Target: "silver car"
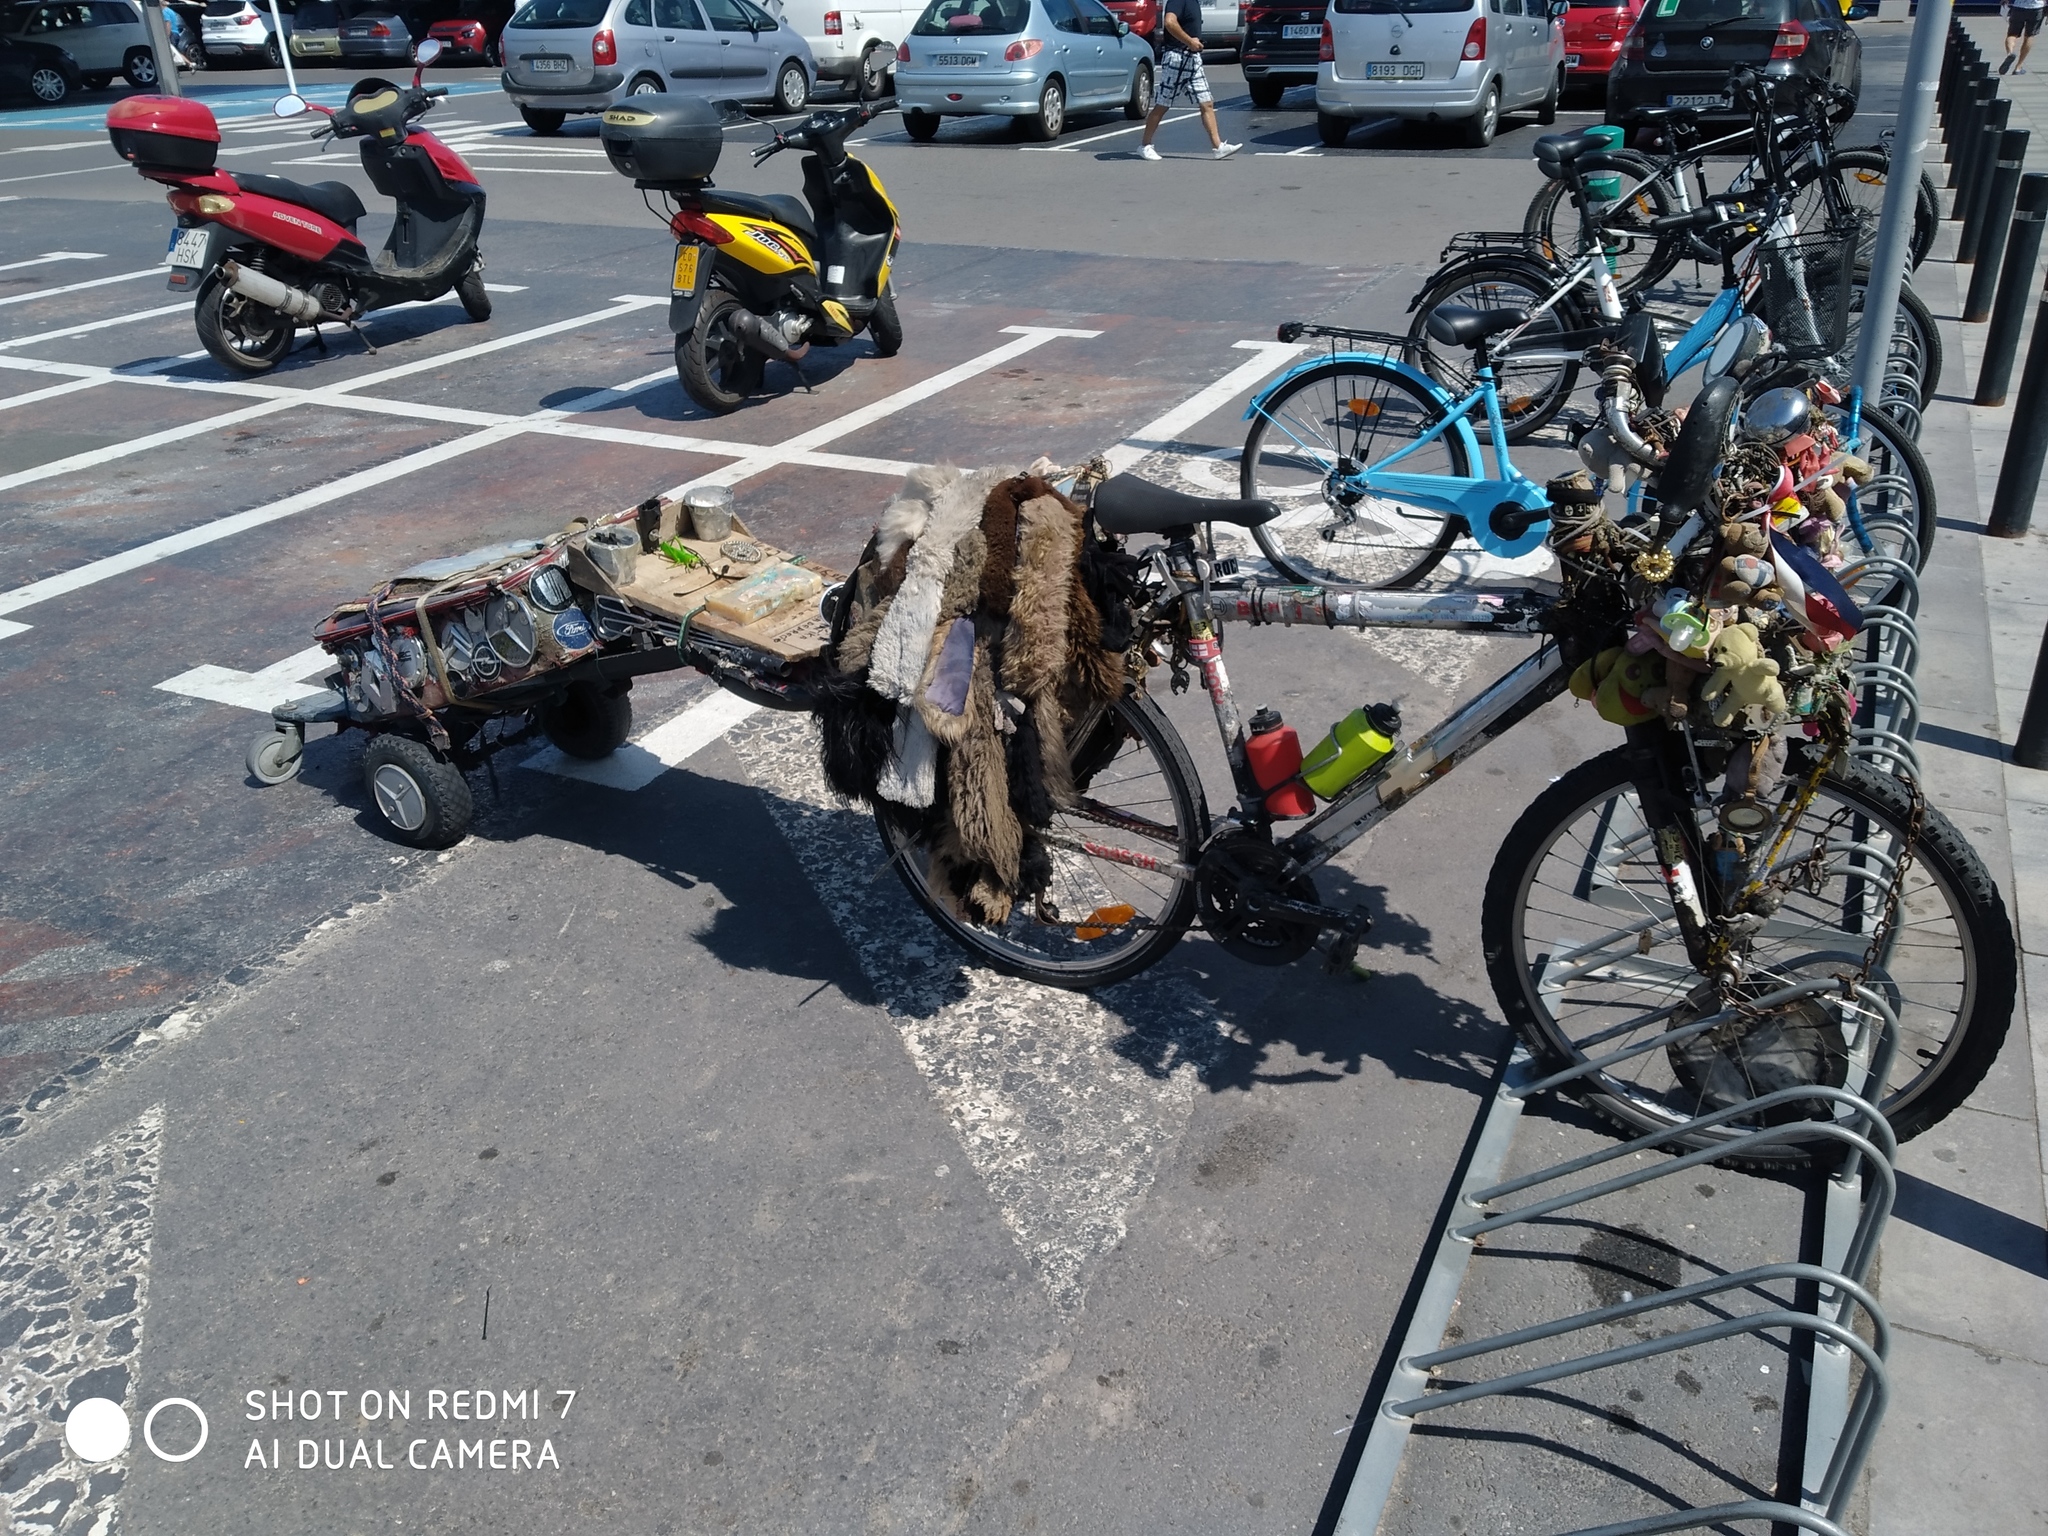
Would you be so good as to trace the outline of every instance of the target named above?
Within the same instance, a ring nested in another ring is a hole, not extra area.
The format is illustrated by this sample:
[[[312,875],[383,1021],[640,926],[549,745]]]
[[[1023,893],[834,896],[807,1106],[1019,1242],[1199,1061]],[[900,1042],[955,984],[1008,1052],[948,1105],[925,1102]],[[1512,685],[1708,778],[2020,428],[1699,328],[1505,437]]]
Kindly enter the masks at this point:
[[[1028,135],[1045,142],[1058,138],[1071,113],[1121,106],[1130,119],[1143,118],[1153,102],[1154,70],[1152,48],[1095,0],[932,0],[897,51],[896,90],[906,132],[919,143],[933,139],[944,116],[991,114],[1016,118]]]
[[[803,36],[752,0],[526,0],[500,33],[501,84],[535,134],[555,134],[569,114],[601,114],[625,96],[672,92],[769,105],[782,112],[801,112],[816,78],[815,62]]]

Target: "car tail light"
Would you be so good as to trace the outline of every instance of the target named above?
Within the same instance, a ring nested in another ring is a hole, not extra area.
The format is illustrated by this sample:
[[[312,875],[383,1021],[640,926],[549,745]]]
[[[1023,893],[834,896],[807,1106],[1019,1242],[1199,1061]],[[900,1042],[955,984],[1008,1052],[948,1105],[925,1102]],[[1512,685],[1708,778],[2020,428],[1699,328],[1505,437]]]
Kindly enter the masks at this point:
[[[1802,55],[1809,43],[1809,35],[1805,27],[1797,21],[1781,22],[1769,58],[1774,61],[1794,59]]]
[[[592,61],[594,65],[608,65],[617,63],[617,52],[615,36],[611,28],[598,29],[593,35],[591,49]]]
[[[1042,50],[1043,44],[1041,40],[1033,38],[1011,43],[1005,50],[1004,57],[1007,62],[1019,62],[1035,56]]]
[[[251,14],[244,14],[236,18],[236,25],[250,25],[258,23],[259,18]]]
[[[907,40],[900,43],[896,53],[898,63],[907,64],[912,62]]]
[[[370,27],[367,35],[374,37],[387,37],[391,36],[390,29],[381,22],[374,24]]]
[[[675,214],[671,221],[671,229],[679,240],[693,237],[715,245],[722,245],[733,241],[734,235],[708,218],[700,210],[685,208]]]
[[[1319,62],[1334,62],[1334,35],[1332,23],[1326,16],[1323,26],[1318,55]]]
[[[827,11],[824,16],[823,27],[825,35],[832,36],[839,36],[843,34],[842,16],[840,11]]]
[[[1474,61],[1483,60],[1486,55],[1486,24],[1483,16],[1472,22],[1461,50],[1461,58],[1466,61]]]

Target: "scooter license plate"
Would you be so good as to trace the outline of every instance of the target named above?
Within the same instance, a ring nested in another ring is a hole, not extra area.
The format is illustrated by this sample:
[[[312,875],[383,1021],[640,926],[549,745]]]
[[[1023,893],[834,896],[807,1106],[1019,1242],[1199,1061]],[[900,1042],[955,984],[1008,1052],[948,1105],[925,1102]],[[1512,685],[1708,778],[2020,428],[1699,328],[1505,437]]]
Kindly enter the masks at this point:
[[[689,294],[694,292],[697,284],[701,247],[693,244],[686,244],[678,246],[673,269],[672,294]]]
[[[202,265],[206,256],[211,233],[207,228],[178,228],[173,230],[165,261],[166,266],[196,269]]]

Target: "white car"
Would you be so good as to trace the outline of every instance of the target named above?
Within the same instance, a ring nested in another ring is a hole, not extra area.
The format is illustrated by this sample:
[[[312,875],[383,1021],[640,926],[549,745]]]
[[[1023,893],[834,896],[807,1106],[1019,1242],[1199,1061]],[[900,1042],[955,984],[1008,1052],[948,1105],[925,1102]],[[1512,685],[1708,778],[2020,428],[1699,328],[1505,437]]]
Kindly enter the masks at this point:
[[[872,4],[856,4],[849,0],[784,0],[774,9],[805,38],[813,56],[820,79],[854,84],[861,100],[878,100],[888,92],[896,61],[896,48],[919,16],[923,6],[898,0],[878,0]]]
[[[255,0],[208,0],[201,17],[201,42],[208,59],[236,59],[256,61],[273,68],[281,66],[284,43],[275,34],[268,0],[259,5]],[[291,36],[294,7],[290,0],[277,0],[277,10],[286,40]]]
[[[131,85],[147,90],[159,83],[156,62],[142,18],[129,0],[70,0],[66,3],[15,4],[0,13],[0,34],[60,46],[76,60],[87,89],[103,89],[117,76],[125,75]]]
[[[1542,123],[1554,122],[1565,71],[1563,19],[1568,0],[1331,0],[1316,87],[1319,132],[1325,145],[1339,148],[1359,119],[1395,117],[1416,121],[1463,123],[1463,141],[1474,148],[1490,144],[1502,113],[1534,108]]]

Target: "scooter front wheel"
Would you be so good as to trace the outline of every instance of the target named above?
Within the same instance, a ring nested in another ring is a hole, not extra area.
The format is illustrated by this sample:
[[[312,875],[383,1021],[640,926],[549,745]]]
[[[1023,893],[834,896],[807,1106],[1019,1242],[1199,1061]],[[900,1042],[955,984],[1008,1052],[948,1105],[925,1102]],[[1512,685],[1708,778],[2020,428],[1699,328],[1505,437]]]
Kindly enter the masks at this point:
[[[472,321],[480,323],[489,320],[492,314],[492,302],[484,283],[482,267],[480,263],[471,267],[456,285],[455,292],[465,312]]]
[[[868,331],[877,355],[890,358],[899,352],[903,341],[903,330],[893,291],[893,285],[885,285],[868,323]]]
[[[232,370],[247,373],[266,372],[289,351],[296,327],[291,318],[232,291],[215,272],[204,281],[195,301],[195,329],[209,354]]]
[[[733,328],[732,316],[743,307],[735,295],[716,289],[706,296],[690,332],[676,341],[676,358],[680,383],[693,400],[715,414],[727,414],[739,408],[760,387],[765,360],[747,348]]]

